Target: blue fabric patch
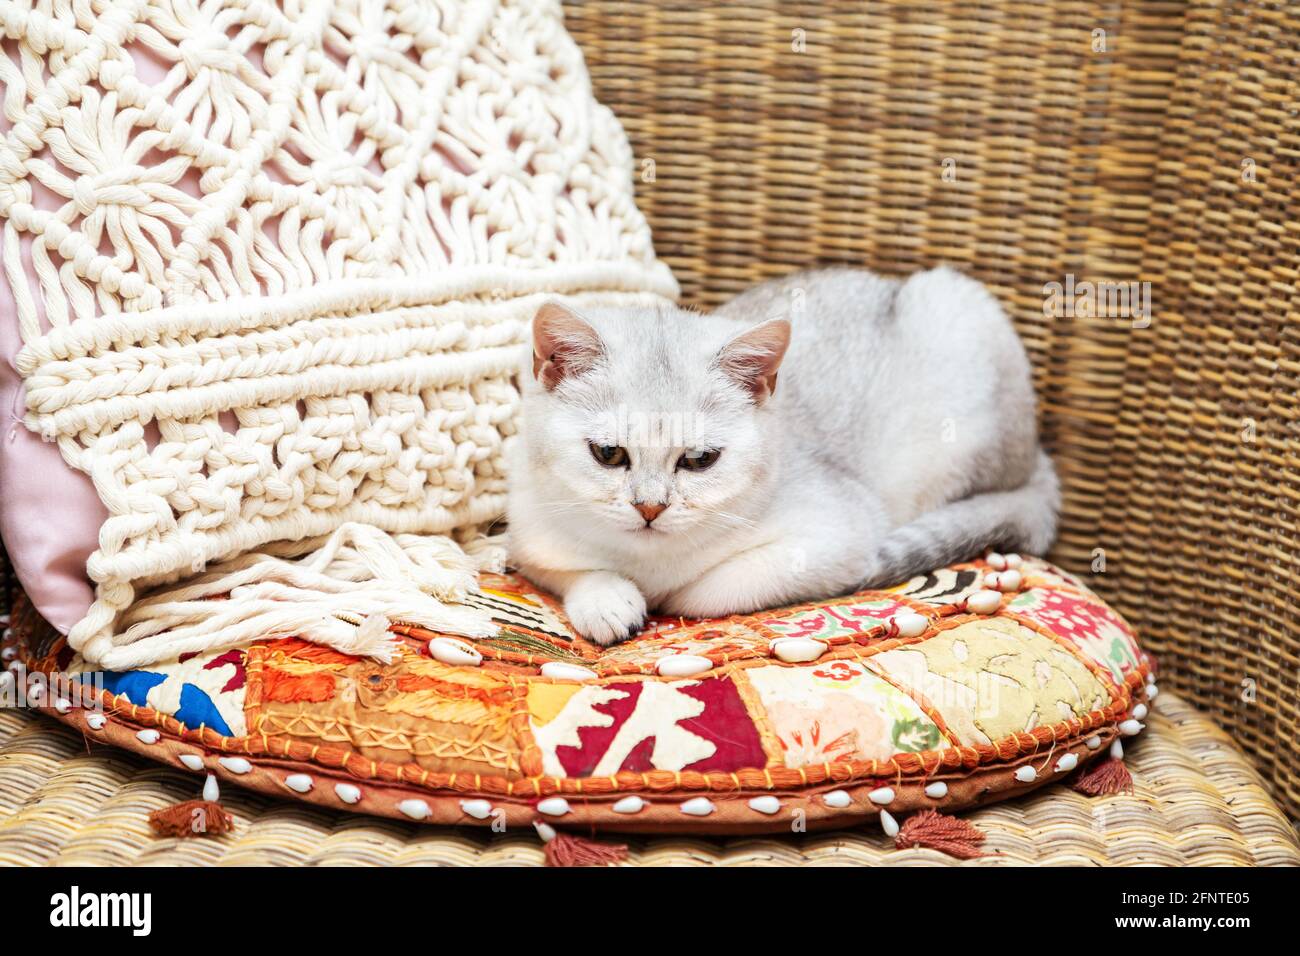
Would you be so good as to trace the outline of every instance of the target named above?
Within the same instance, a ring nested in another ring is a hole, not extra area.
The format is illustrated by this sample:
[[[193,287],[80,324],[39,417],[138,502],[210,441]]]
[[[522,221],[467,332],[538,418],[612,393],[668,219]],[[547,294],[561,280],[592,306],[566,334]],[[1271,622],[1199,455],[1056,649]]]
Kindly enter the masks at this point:
[[[179,706],[173,716],[189,728],[197,728],[203,724],[226,736],[234,736],[233,731],[217,709],[208,694],[192,683],[184,683],[181,690]],[[150,690],[167,680],[169,675],[149,671],[113,672],[102,672],[103,687],[112,694],[125,696],[135,706],[149,706],[147,697]]]
[[[180,698],[180,705],[174,716],[189,728],[197,728],[201,725],[205,725],[226,736],[233,736],[232,730],[216,708],[208,694],[192,683],[185,683],[182,687]]]
[[[124,672],[115,672],[107,671],[102,673],[103,687],[112,694],[125,696],[135,706],[148,706],[147,697],[149,690],[167,680],[167,675],[155,672],[142,671]]]

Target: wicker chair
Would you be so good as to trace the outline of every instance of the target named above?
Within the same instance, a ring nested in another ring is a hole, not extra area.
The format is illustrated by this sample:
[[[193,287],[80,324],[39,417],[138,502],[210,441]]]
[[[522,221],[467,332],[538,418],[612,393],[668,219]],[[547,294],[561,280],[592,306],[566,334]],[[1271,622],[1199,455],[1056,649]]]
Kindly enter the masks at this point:
[[[1043,433],[1064,479],[1067,506],[1055,560],[1082,573],[1133,622],[1162,665],[1162,694],[1147,734],[1131,753],[1137,793],[1093,801],[1061,788],[975,813],[995,861],[1070,863],[1300,863],[1293,821],[1300,808],[1300,372],[1300,121],[1290,103],[1300,70],[1293,48],[1300,8],[1206,0],[904,0],[866,3],[678,0],[597,0],[567,5],[568,25],[585,51],[599,97],[622,118],[639,160],[638,199],[690,303],[708,308],[755,281],[816,264],[855,264],[895,274],[949,260],[992,285],[1014,316],[1035,363]],[[535,840],[342,816],[241,792],[225,795],[238,829],[220,840],[154,840],[143,823],[147,811],[192,794],[192,778],[118,752],[92,751],[62,727],[24,713],[0,712],[0,862],[175,863],[541,862]],[[930,850],[893,851],[878,832],[858,832],[778,839],[633,841],[633,861],[658,863],[952,862]],[[1044,314],[1045,285],[1076,281],[1150,282],[1150,321],[1093,309]]]

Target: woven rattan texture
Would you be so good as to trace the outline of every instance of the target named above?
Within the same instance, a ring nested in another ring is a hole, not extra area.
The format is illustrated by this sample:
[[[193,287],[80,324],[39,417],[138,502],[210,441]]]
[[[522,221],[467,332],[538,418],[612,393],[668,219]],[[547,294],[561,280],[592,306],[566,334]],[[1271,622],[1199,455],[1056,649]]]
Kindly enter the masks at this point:
[[[674,269],[688,302],[709,307],[757,280],[815,264],[844,263],[900,272],[951,260],[991,284],[1013,315],[1035,363],[1043,432],[1065,483],[1065,522],[1053,559],[1075,572],[1106,561],[1095,587],[1131,621],[1164,668],[1160,681],[1203,706],[1245,747],[1292,816],[1300,815],[1300,530],[1300,328],[1297,307],[1300,124],[1290,107],[1300,65],[1294,54],[1300,6],[1211,0],[1013,2],[949,0],[847,3],[614,0],[566,3],[566,23],[584,51],[599,98],[619,115],[634,145],[638,204],[651,221],[657,251]],[[1151,282],[1150,326],[1105,313],[1044,316],[1044,285],[1077,280]]]
[[[0,864],[152,864],[507,864],[540,865],[544,857],[532,829],[498,835],[461,828],[432,828],[329,811],[224,787],[221,802],[236,818],[235,832],[222,837],[182,840],[154,837],[146,824],[149,811],[194,796],[195,777],[109,747],[87,748],[82,738],[49,720],[24,712],[0,711]],[[1187,705],[1165,693],[1158,699],[1148,730],[1130,750],[1129,760],[1136,782],[1135,795],[1089,799],[1059,786],[1032,797],[973,812],[968,817],[988,834],[989,856],[975,863],[1078,864],[1300,864],[1296,838],[1257,776],[1225,735]],[[953,859],[931,850],[896,851],[875,828],[818,835],[720,841],[674,837],[629,839],[632,863],[644,865],[776,864],[953,864]]]

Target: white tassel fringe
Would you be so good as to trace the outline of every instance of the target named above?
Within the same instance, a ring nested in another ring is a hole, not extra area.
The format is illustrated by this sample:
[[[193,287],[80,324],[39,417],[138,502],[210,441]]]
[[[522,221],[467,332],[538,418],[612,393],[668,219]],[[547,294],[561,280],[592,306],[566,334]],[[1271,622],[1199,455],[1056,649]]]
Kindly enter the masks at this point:
[[[90,664],[112,670],[128,670],[185,654],[240,646],[265,638],[295,636],[349,654],[391,662],[398,646],[388,631],[390,622],[412,623],[434,631],[469,637],[489,637],[499,630],[486,613],[467,606],[456,606],[475,585],[477,568],[498,563],[501,539],[479,538],[469,546],[475,555],[468,555],[450,538],[438,535],[388,534],[370,525],[351,523],[340,526],[319,549],[295,561],[255,552],[212,566],[207,572],[181,583],[160,589],[135,604],[123,614],[111,645],[103,649],[89,645],[82,651]]]

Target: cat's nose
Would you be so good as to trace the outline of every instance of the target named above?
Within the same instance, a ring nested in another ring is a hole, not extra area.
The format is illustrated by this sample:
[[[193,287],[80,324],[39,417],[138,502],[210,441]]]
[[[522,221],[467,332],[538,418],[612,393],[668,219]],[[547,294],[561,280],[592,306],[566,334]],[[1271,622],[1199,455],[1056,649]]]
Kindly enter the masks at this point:
[[[667,508],[667,504],[655,503],[636,503],[634,506],[638,512],[642,515],[648,526]]]

